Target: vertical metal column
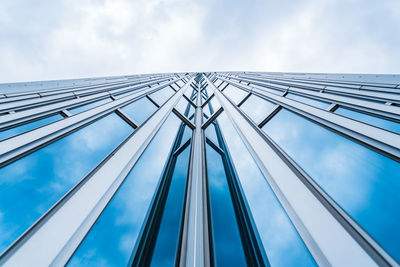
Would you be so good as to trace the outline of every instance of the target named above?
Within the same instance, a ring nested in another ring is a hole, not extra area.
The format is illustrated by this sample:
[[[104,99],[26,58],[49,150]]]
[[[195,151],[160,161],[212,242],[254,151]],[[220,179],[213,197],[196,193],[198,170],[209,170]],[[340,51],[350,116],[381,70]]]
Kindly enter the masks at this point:
[[[183,234],[182,251],[180,265],[183,266],[210,266],[209,262],[207,220],[205,187],[204,156],[204,139],[201,127],[202,121],[202,116],[200,82],[197,78],[197,90],[195,118],[195,128],[193,134],[193,138],[192,151],[190,161],[189,188],[187,198],[186,216]]]

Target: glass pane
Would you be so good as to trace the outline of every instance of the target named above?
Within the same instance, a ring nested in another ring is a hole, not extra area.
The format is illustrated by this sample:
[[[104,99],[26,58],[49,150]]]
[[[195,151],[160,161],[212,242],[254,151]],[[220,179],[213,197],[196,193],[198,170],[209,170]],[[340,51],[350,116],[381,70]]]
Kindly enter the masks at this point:
[[[231,85],[228,85],[223,92],[228,98],[236,104],[243,100],[244,97],[248,94],[247,92],[236,87]]]
[[[152,199],[176,135],[180,120],[173,114],[171,114],[149,145],[123,183],[115,195],[96,222],[69,262],[69,266],[127,266],[128,262]]]
[[[210,107],[211,109],[210,103],[207,103],[202,110],[203,111],[203,115],[207,115],[204,117],[207,118],[211,117],[211,111]]]
[[[388,120],[370,115],[360,112],[355,111],[345,108],[340,107],[334,112],[336,113],[343,116],[362,122],[391,131],[396,133],[400,133],[400,123],[389,120]]]
[[[180,87],[184,86],[185,83],[181,80],[180,80],[176,82]]]
[[[188,116],[189,112],[190,109],[191,111],[193,107],[183,96],[179,101],[175,107],[182,115]]]
[[[180,229],[183,213],[186,181],[187,181],[188,168],[190,153],[190,144],[178,157],[176,163],[171,182],[165,206],[160,225],[159,231],[153,253],[151,264],[151,266],[173,266],[175,261],[175,257],[177,253]]]
[[[273,89],[268,87],[257,85],[252,84],[249,86],[253,86],[255,88],[261,89],[261,90],[269,92],[274,94],[281,95],[284,90]],[[285,91],[287,87],[288,86],[285,86]],[[275,84],[274,86],[276,86]]]
[[[140,125],[157,110],[157,107],[149,100],[145,97],[144,97],[120,109],[124,112],[136,123]]]
[[[206,96],[209,97],[212,93],[212,92],[208,85],[203,89]]]
[[[136,92],[134,91],[136,90],[128,90],[130,91],[120,94],[122,93],[118,94],[114,94],[114,97],[117,99],[124,97],[128,95],[130,95]]]
[[[276,114],[262,129],[294,160],[348,213],[384,248],[396,259],[400,260],[400,251],[398,247],[400,240],[400,229],[397,224],[400,220],[400,210],[397,205],[400,201],[400,164],[386,157],[320,126],[289,111],[283,109]]]
[[[226,114],[222,113],[217,119],[223,134],[247,201],[268,259],[271,266],[315,266],[316,264],[304,243],[275,195],[239,136]]]
[[[107,98],[105,99],[88,104],[75,108],[67,110],[72,114],[76,114],[93,108],[112,101],[112,99],[111,98]]]
[[[175,89],[175,91],[177,91],[179,90],[179,87],[175,84],[174,83],[169,85]]]
[[[207,103],[210,103],[212,108],[212,113],[216,112],[221,106],[221,105],[218,100],[217,100],[215,96]]]
[[[180,145],[183,145],[188,140],[192,137],[192,129],[190,127],[186,126],[185,125],[184,130],[182,137],[182,140]]]
[[[0,169],[0,203],[2,230],[0,237],[0,251],[2,251],[31,225],[91,170],[98,164],[134,130],[117,115],[113,113],[43,148]]]
[[[294,94],[290,93],[289,92],[286,96],[287,98],[300,102],[316,107],[323,109],[325,109],[329,107],[331,105],[328,103],[320,101]]]
[[[192,86],[188,86],[190,87],[185,91],[184,95],[185,94],[188,98],[193,100],[192,96],[193,98],[193,96],[197,91],[192,88]]]
[[[195,103],[196,103],[195,100],[196,102],[197,92],[196,90],[193,90],[193,94],[192,94],[190,99]]]
[[[60,114],[56,114],[49,117],[44,118],[31,122],[12,128],[6,130],[0,131],[0,141],[14,136],[40,127],[51,123],[59,120],[63,118]]]
[[[271,112],[276,105],[255,95],[251,95],[240,107],[251,119],[258,124],[264,119],[265,119],[267,115]]]
[[[175,92],[172,88],[168,87],[165,87],[151,94],[150,95],[151,98],[160,106],[166,102]]]
[[[222,80],[218,80],[214,82],[214,84],[217,88],[218,87],[224,82]]]
[[[226,82],[222,82],[218,87],[218,89],[222,90],[223,89],[228,85]]]
[[[205,136],[213,142],[216,146],[220,147],[217,136],[214,123],[211,123],[205,130]]]
[[[211,219],[213,242],[215,261],[217,266],[246,266],[246,260],[242,245],[233,205],[230,194],[228,183],[221,156],[212,148],[207,143],[206,148],[207,172],[209,191],[211,215]]]

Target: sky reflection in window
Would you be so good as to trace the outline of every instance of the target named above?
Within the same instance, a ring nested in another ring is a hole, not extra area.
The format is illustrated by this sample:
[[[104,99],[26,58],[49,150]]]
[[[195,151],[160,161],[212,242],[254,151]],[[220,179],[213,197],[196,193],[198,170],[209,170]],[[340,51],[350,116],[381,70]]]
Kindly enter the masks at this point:
[[[157,238],[152,257],[151,266],[173,266],[175,261],[175,257],[177,254],[180,229],[183,212],[184,195],[188,172],[188,168],[190,153],[190,144],[178,157],[175,166],[166,202]]]
[[[89,104],[83,105],[79,107],[71,109],[68,111],[72,114],[76,114],[94,108],[112,101],[112,99],[111,98],[107,98],[102,100],[94,102],[93,102]]]
[[[214,252],[215,261],[217,266],[246,266],[246,261],[245,256],[238,227],[229,188],[227,179],[222,160],[221,155],[207,144],[206,147],[207,171],[210,201],[212,231]]]
[[[138,100],[120,109],[124,112],[136,123],[140,125],[157,110],[157,107],[149,100],[145,97],[143,97]]]
[[[105,209],[71,259],[68,265],[73,266],[126,266],[128,262],[148,210],[169,153],[175,138],[180,121],[174,114],[171,114],[156,135],[129,174],[113,198]]]
[[[249,93],[245,91],[234,86],[230,84],[224,89],[223,93],[232,101],[236,104],[240,104],[238,103],[244,99],[244,97]]]
[[[165,87],[151,94],[150,95],[151,98],[160,106],[166,102],[175,92],[172,88],[168,87]]]
[[[313,106],[318,108],[325,109],[329,107],[330,105],[331,104],[321,101],[320,101],[306,97],[301,96],[296,94],[290,93],[288,93],[285,97],[299,102]]]
[[[287,110],[282,109],[262,129],[294,160],[347,212],[396,259],[400,261],[400,251],[398,247],[400,240],[400,229],[398,225],[400,218],[400,211],[399,207],[400,199],[400,164],[359,144],[341,136]]]
[[[350,109],[340,107],[334,112],[337,114],[362,122],[391,131],[396,133],[400,133],[400,123],[389,120],[388,120],[371,115],[360,112],[354,111]]]
[[[243,190],[264,248],[268,259],[271,266],[314,266],[316,265],[311,255],[275,195],[250,154],[226,114],[221,114],[218,120],[223,135],[236,170]]]
[[[56,114],[51,116],[44,118],[31,122],[2,131],[0,131],[0,141],[1,141],[19,134],[32,130],[51,123],[59,120],[63,118],[60,114]]]
[[[258,124],[271,112],[276,105],[255,95],[251,95],[240,107],[252,120]]]
[[[130,126],[114,113],[113,113],[59,140],[0,169],[0,251],[2,251],[20,235],[69,190],[127,137],[133,130]]]

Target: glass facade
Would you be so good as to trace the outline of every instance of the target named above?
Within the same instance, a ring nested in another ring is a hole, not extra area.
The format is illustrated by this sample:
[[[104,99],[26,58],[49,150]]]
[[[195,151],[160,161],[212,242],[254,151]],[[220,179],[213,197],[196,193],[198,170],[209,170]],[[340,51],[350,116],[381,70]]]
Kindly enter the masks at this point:
[[[0,84],[0,266],[49,265],[88,266],[270,266],[391,266],[400,264],[399,196],[400,182],[400,75],[313,74],[242,72],[211,72],[207,73],[167,73],[28,83]]]

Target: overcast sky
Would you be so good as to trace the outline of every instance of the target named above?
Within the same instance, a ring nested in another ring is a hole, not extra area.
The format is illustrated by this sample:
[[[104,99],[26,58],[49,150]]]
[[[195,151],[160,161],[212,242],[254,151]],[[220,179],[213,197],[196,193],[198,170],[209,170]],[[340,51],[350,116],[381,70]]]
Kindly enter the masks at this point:
[[[400,0],[325,0],[282,0],[278,1],[244,0],[87,0],[0,0],[0,82],[39,80],[119,75],[125,74],[190,71],[244,70],[249,71],[332,72],[371,73],[400,73]]]

